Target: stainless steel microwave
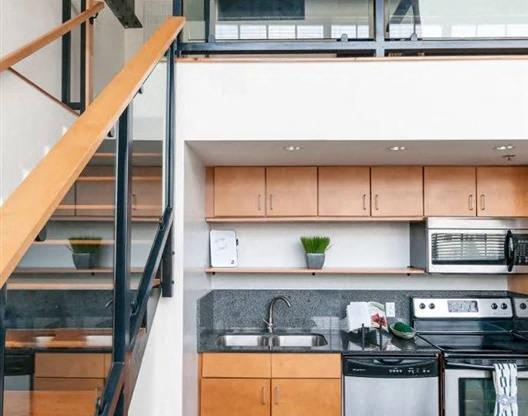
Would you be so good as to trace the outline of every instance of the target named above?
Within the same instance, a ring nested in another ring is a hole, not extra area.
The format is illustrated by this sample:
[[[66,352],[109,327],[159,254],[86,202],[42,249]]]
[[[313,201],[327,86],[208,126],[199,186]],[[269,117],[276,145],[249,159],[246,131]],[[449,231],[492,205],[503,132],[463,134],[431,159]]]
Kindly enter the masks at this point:
[[[429,218],[425,222],[411,224],[410,258],[412,267],[424,268],[430,273],[485,274],[528,273],[528,219],[485,219],[453,218]]]

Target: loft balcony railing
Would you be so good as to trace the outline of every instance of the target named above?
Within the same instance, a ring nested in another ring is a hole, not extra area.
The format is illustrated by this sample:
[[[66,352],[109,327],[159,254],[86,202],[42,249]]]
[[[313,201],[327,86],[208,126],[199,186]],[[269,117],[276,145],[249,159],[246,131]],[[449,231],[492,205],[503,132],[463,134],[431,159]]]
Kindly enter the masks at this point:
[[[183,4],[188,24],[179,47],[183,54],[254,54],[333,53],[346,56],[394,56],[483,54],[524,54],[528,52],[528,3],[522,0],[349,0],[342,1],[322,0],[204,0],[175,0],[174,10],[180,11]]]

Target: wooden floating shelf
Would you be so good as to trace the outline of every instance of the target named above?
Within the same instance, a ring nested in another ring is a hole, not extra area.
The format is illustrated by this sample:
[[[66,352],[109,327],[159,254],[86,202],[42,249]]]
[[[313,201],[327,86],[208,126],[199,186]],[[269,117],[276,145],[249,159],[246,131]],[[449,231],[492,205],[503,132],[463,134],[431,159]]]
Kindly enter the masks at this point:
[[[48,222],[114,222],[114,217],[106,216],[85,216],[73,215],[71,216],[64,215],[60,216],[52,216]],[[139,223],[160,223],[160,217],[132,217],[131,221]]]
[[[206,269],[206,273],[215,274],[300,274],[323,275],[424,275],[426,270],[415,268],[374,268],[362,267],[338,268],[324,268],[319,270],[299,268],[276,268],[258,267],[250,268],[246,267],[238,268],[215,268],[211,267]]]
[[[86,274],[90,275],[101,274],[112,274],[114,269],[108,268],[86,269],[64,268],[42,267],[43,268],[29,267],[23,267],[21,268],[17,268],[12,274],[26,274],[24,275],[33,274]],[[143,268],[139,268],[131,268],[131,273],[137,274],[143,272]]]
[[[420,222],[424,221],[425,217],[209,217],[205,219],[209,223],[280,223],[303,222],[385,222]]]
[[[44,278],[11,278],[7,284],[8,290],[113,290],[113,282],[109,279],[102,279],[94,280],[93,278],[67,279],[57,279],[51,280]],[[140,278],[132,278],[130,285],[132,290],[138,290]],[[160,279],[154,279],[153,283],[153,287],[156,287],[160,285]]]
[[[35,246],[51,246],[49,245],[62,246],[67,245],[68,247],[71,243],[75,244],[90,245],[97,245],[110,246],[114,245],[114,240],[71,240],[62,240],[54,240],[36,241],[32,244]],[[132,240],[130,244],[153,244],[153,241],[147,240]]]

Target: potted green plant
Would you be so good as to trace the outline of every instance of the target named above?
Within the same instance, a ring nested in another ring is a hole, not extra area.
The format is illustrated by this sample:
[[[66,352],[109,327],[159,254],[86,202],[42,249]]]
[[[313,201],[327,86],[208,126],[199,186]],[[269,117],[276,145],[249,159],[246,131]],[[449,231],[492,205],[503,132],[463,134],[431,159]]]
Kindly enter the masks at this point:
[[[300,239],[306,255],[307,269],[322,269],[325,261],[325,252],[329,249],[330,245],[330,238],[322,236],[315,236],[311,237],[302,237]]]
[[[73,263],[77,269],[91,269],[97,267],[99,258],[99,254],[101,246],[101,242],[102,238],[100,237],[79,236],[69,238],[69,248],[72,253]]]

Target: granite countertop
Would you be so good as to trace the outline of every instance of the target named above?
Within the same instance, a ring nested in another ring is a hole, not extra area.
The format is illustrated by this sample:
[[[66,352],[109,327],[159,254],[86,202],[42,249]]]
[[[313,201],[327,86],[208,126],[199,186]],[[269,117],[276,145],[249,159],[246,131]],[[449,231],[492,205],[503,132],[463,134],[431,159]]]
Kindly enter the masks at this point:
[[[112,329],[94,329],[84,328],[82,329],[8,329],[6,337],[6,349],[13,351],[57,351],[86,352],[109,352],[112,348]]]
[[[403,340],[387,333],[383,333],[380,347],[378,331],[371,331],[364,339],[358,334],[350,334],[335,328],[315,328],[308,330],[289,328],[276,331],[273,335],[292,334],[302,335],[315,334],[323,335],[327,339],[327,344],[323,346],[305,347],[247,346],[241,347],[223,346],[218,343],[218,337],[222,335],[237,334],[253,334],[266,335],[261,329],[255,328],[237,328],[239,329],[221,330],[201,329],[199,341],[198,352],[267,352],[286,353],[290,352],[305,353],[335,353],[361,355],[372,355],[431,354],[436,355],[439,351],[431,347],[412,340]]]

